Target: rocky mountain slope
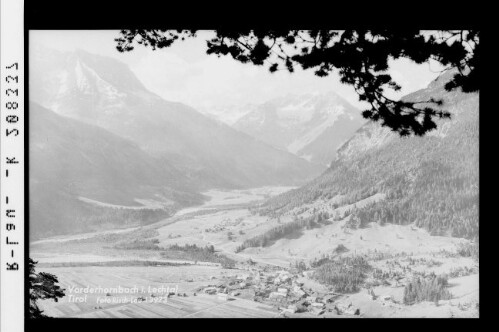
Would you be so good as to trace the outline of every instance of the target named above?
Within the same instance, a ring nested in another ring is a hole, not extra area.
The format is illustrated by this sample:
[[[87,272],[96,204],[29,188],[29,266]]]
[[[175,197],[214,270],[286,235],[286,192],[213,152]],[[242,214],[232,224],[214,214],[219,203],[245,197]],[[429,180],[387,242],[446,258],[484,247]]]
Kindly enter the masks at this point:
[[[269,101],[261,105],[257,105],[253,111],[245,115],[235,123],[233,127],[276,147],[286,150],[312,162],[327,165],[336,157],[336,149],[353,135],[356,130],[365,122],[359,111],[340,96],[332,92],[324,93],[293,95],[289,95]]]

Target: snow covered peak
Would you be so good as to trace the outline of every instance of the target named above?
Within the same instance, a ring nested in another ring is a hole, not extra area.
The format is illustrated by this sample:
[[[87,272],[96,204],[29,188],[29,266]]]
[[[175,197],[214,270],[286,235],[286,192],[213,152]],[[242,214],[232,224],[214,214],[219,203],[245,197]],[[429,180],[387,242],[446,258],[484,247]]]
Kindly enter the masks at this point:
[[[76,86],[79,90],[81,92],[85,94],[95,94],[99,96],[99,98],[108,100],[109,101],[115,101],[126,96],[126,94],[121,92],[114,86],[108,82],[104,80],[91,68],[77,59],[74,71],[75,75],[75,80]]]
[[[244,116],[234,124],[235,128],[276,147],[284,149],[305,159],[327,165],[332,161],[336,148],[351,136],[364,122],[359,111],[344,99],[333,92],[323,93],[290,94],[271,100],[259,106],[253,111]]]

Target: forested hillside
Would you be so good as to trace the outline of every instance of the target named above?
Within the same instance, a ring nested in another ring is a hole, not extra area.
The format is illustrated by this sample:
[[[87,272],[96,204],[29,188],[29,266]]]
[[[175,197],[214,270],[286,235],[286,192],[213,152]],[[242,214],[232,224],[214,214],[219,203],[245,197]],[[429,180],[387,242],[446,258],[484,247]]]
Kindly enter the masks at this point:
[[[376,123],[369,123],[364,126],[347,142],[338,151],[338,157],[324,174],[302,187],[271,199],[259,208],[261,214],[281,215],[290,210],[318,200],[328,200],[342,194],[339,204],[351,204],[378,193],[386,194],[385,199],[351,210],[352,221],[361,227],[369,222],[405,224],[413,223],[428,230],[433,234],[472,238],[478,237],[478,149],[479,139],[478,116],[478,94],[465,94],[461,92],[446,93],[443,87],[450,74],[444,74],[426,88],[407,96],[407,100],[427,100],[431,97],[438,99],[442,98],[444,102],[442,107],[452,113],[451,120],[441,120],[438,124],[438,129],[423,137],[414,137],[402,138]]]

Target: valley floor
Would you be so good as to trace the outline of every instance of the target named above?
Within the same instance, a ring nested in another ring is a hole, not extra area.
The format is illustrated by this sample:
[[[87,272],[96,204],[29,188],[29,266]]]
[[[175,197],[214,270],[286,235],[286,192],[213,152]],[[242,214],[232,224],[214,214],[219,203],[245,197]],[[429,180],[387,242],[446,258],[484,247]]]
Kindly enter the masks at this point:
[[[182,210],[172,217],[154,224],[138,228],[52,238],[30,243],[30,256],[39,262],[36,270],[56,274],[67,295],[58,302],[43,301],[39,304],[48,316],[59,317],[281,317],[478,317],[478,263],[471,258],[456,254],[457,245],[468,242],[463,239],[431,236],[424,230],[408,225],[380,225],[373,223],[363,229],[349,229],[345,227],[346,220],[341,220],[280,239],[265,247],[248,248],[236,253],[236,248],[245,240],[260,234],[273,227],[291,221],[292,214],[276,219],[252,214],[248,207],[266,198],[291,189],[286,187],[267,187],[230,192],[212,191],[205,193],[213,198],[203,206]],[[298,271],[292,268],[299,261],[310,262],[334,251],[340,245],[349,253],[366,257],[373,268],[385,272],[381,279],[369,278],[359,291],[348,294],[337,294],[331,287],[318,283],[313,277],[313,271]],[[449,275],[449,289],[453,299],[403,305],[404,286],[416,276],[432,273]],[[216,254],[221,254],[237,262],[234,268],[225,268],[215,262],[206,262],[165,255],[165,248],[174,245],[187,245],[214,246]],[[77,293],[78,289],[118,288],[139,289],[137,293],[120,294],[110,291],[103,293]],[[130,247],[126,249],[112,244],[119,243],[140,243],[145,240],[155,243],[153,248]],[[297,313],[296,306],[304,304],[308,309]],[[173,293],[163,291],[160,286],[176,289]]]

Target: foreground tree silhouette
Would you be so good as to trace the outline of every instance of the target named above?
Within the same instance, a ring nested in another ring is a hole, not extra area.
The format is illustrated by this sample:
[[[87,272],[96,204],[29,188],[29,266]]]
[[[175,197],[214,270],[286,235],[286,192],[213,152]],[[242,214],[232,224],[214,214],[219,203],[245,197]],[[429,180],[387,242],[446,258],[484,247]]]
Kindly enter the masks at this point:
[[[30,318],[44,318],[49,316],[44,315],[42,310],[37,306],[37,300],[42,299],[52,299],[57,302],[58,298],[62,298],[65,294],[63,289],[57,284],[58,280],[56,276],[51,274],[42,272],[36,273],[35,268],[36,262],[29,257],[29,280],[30,302]]]
[[[400,90],[401,86],[395,82],[387,71],[389,59],[408,58],[419,64],[433,59],[446,66],[446,70],[455,69],[456,73],[444,87],[449,91],[460,87],[463,92],[474,92],[479,90],[478,72],[479,50],[479,31],[441,31],[423,32],[418,30],[410,31],[366,30],[329,31],[325,30],[256,30],[234,31],[217,30],[215,37],[207,41],[207,54],[229,55],[237,61],[261,66],[266,65],[271,73],[283,69],[293,73],[296,66],[314,71],[317,76],[326,76],[335,70],[339,75],[341,82],[352,85],[359,96],[359,100],[366,102],[371,106],[362,113],[365,118],[380,122],[403,136],[413,134],[421,136],[437,127],[435,122],[436,118],[450,118],[450,114],[441,108],[442,101],[433,99],[412,102],[389,99],[385,93],[385,89]],[[176,41],[196,37],[196,30],[122,30],[116,39],[118,51],[125,52],[133,50],[136,44],[154,49],[169,47]]]

